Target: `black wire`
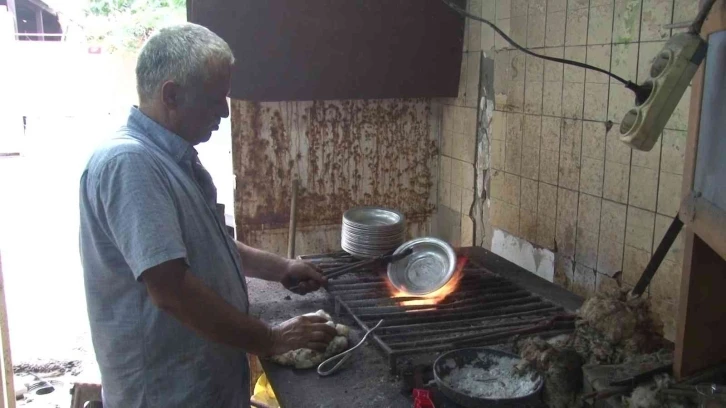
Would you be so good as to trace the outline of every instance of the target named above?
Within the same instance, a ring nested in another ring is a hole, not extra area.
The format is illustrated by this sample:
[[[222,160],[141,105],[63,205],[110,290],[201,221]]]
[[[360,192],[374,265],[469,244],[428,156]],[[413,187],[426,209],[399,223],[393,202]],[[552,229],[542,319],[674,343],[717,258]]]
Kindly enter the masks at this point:
[[[575,61],[554,57],[547,56],[535,53],[519,45],[494,24],[487,20],[479,16],[474,15],[460,8],[448,0],[442,0],[446,5],[458,13],[466,17],[485,23],[491,27],[509,43],[519,50],[529,55],[546,60],[592,70],[603,73],[624,84],[626,88],[630,89],[637,94],[642,91],[640,86],[633,82],[625,79],[606,70],[587,64]]]

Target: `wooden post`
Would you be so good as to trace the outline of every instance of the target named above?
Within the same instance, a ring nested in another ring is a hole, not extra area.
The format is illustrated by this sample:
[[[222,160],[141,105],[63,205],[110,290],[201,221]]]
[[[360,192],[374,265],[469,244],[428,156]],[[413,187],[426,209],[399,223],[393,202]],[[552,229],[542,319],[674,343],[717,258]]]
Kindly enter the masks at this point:
[[[2,362],[2,370],[0,373],[2,381],[0,388],[0,400],[3,408],[15,408],[15,396],[14,381],[9,334],[8,319],[5,295],[4,279],[2,269],[2,259],[0,255],[0,342],[2,347],[0,350],[0,359]]]
[[[726,223],[726,212],[709,202],[695,190],[699,143],[714,147],[713,137],[722,138],[724,134],[721,128],[717,134],[704,134],[704,140],[700,140],[703,108],[710,108],[703,105],[704,88],[717,84],[706,84],[705,67],[709,60],[708,55],[693,80],[683,178],[682,197],[686,197],[678,213],[685,224],[685,241],[682,278],[678,312],[674,372],[677,378],[682,378],[726,361],[726,297],[723,292],[726,288]],[[701,31],[702,37],[707,40],[714,33],[726,30],[726,0],[717,0],[712,9]],[[707,172],[708,176],[718,183],[724,183],[723,175]]]
[[[287,258],[291,259],[295,257],[295,240],[296,236],[297,216],[297,204],[298,198],[299,182],[297,178],[292,181],[291,201],[290,216],[289,228],[288,247]]]

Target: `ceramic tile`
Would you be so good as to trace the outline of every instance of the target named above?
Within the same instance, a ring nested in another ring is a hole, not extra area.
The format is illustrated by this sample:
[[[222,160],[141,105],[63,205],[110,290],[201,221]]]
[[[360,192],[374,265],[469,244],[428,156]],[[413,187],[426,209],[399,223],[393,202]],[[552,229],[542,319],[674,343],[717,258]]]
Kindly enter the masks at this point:
[[[511,0],[511,16],[513,17],[522,16],[526,16],[528,11],[528,0]]]
[[[452,159],[445,156],[441,156],[440,169],[439,167],[440,173],[440,181],[447,183],[451,183],[452,167]]]
[[[609,84],[590,83],[586,83],[585,86],[584,111],[583,117],[588,120],[603,121],[607,120],[608,98],[608,92]]]
[[[550,13],[558,11],[565,11],[567,8],[567,0],[547,0],[547,12]]]
[[[687,135],[685,131],[669,130],[664,130],[661,139],[662,143],[661,162],[661,171],[674,174],[682,174],[683,170],[685,155],[685,151]]]
[[[568,10],[567,13],[566,30],[565,41],[566,45],[585,45],[587,41],[588,21],[588,10],[583,8],[584,9]]]
[[[558,117],[562,115],[562,100],[563,82],[544,82],[543,91],[543,99],[542,114],[545,115]]]
[[[682,96],[677,106],[669,120],[666,125],[666,129],[683,130],[688,130],[688,118],[690,106],[691,94],[691,87],[688,87]]]
[[[600,197],[602,196],[604,171],[604,160],[594,159],[583,156],[582,160],[580,178],[580,191],[587,194]]]
[[[605,156],[606,128],[605,123],[599,122],[587,121],[583,122],[582,153],[583,157],[587,157],[597,159],[604,160]]]
[[[603,196],[604,198],[624,204],[628,202],[629,180],[630,166],[606,160],[605,165]]]
[[[505,18],[501,19],[497,18],[497,25],[501,31],[508,36],[511,36],[511,18]],[[509,48],[510,46],[509,42],[507,41],[501,36],[497,33],[495,33],[495,49],[499,50]]]
[[[544,60],[544,80],[552,82],[562,82],[563,78],[564,64],[556,62]],[[547,56],[560,58],[564,58],[564,47],[558,46],[560,47],[553,47],[545,48],[544,53]]]
[[[540,146],[542,117],[537,115],[524,115],[523,138],[523,142],[524,146],[530,146],[539,148]]]
[[[506,202],[511,205],[518,206],[520,205],[520,191],[521,177],[508,173],[504,173],[504,179],[502,200]]]
[[[510,20],[510,36],[514,42],[521,45],[526,44],[527,38],[527,15],[514,17],[514,15]]]
[[[564,82],[585,82],[586,69],[570,65],[564,65]],[[587,47],[583,46],[568,46],[564,48],[564,58],[570,60],[578,62],[586,62],[587,54]]]
[[[659,213],[670,217],[674,217],[678,213],[682,199],[682,175],[661,172],[660,174],[657,209]]]
[[[621,83],[617,82],[611,81],[610,85],[609,96],[608,119],[617,124],[621,123],[622,119],[629,110],[635,106],[634,97],[632,92],[624,87]],[[616,127],[612,130],[617,131],[619,127]]]
[[[524,112],[531,114],[542,114],[543,92],[543,82],[528,82],[525,86],[525,103]]]
[[[539,168],[540,148],[536,146],[523,146],[522,160],[521,167],[521,176],[533,180],[539,180]]]
[[[575,259],[578,264],[584,265],[590,268],[597,268],[598,246],[598,234],[578,228],[576,240],[576,248]]]
[[[655,211],[658,194],[658,171],[637,166],[631,166],[630,180],[629,203],[632,206],[651,211]]]
[[[560,135],[562,123],[561,119],[557,117],[542,117],[541,147],[543,149],[559,151],[560,139]]]
[[[539,245],[546,248],[553,250],[555,247],[556,220],[557,219],[540,214],[537,217],[537,238],[535,242]]]
[[[611,52],[611,67],[610,69],[612,73],[624,78],[627,80],[635,81],[637,72],[639,45],[638,43],[627,43],[623,44],[613,44]]]
[[[525,59],[526,69],[526,82],[542,82],[544,79],[544,60],[540,58],[534,57],[528,54]]]
[[[601,237],[598,244],[598,250],[597,271],[604,274],[611,276],[622,270],[623,260],[624,244],[621,242],[612,241],[604,239]]]
[[[631,155],[632,149],[627,145],[621,142],[617,136],[617,129],[613,128],[606,135],[605,141],[606,145],[606,160],[626,165],[630,165],[631,161]]]
[[[562,103],[563,118],[580,119],[583,117],[584,103],[584,83],[569,83],[565,82],[563,86],[563,105]]]
[[[559,152],[545,149],[540,149],[540,170],[539,179],[544,182],[554,185],[558,185],[559,159]]]
[[[526,42],[528,48],[539,48],[545,46],[546,20],[546,14],[536,14],[534,15],[529,15],[527,25],[528,25],[527,34],[527,44]]]
[[[611,3],[605,5],[594,7],[591,5],[589,14],[588,33],[587,44],[610,44],[612,40],[613,14],[613,4]]]
[[[623,259],[623,280],[630,285],[635,285],[638,281],[649,261],[650,257],[650,251],[645,251],[625,244]]]
[[[557,217],[557,187],[540,181],[538,189],[538,198],[537,213],[553,219]]]
[[[546,21],[546,26],[545,43],[547,47],[563,46],[565,42],[566,12],[564,11],[555,12],[547,14]]]
[[[626,215],[627,208],[625,205],[603,199],[601,209],[600,232],[600,239],[616,242],[623,243],[625,239]]]
[[[640,42],[667,39],[670,35],[670,30],[662,27],[672,22],[673,4],[673,0],[643,0],[643,4],[641,24]]]
[[[614,7],[613,42],[616,43],[624,43],[639,42],[641,9],[641,0],[615,0]]]
[[[537,242],[537,215],[529,210],[520,209],[520,227],[519,236],[530,242]]]
[[[591,45],[587,46],[587,53],[586,60],[588,64],[608,71],[610,70],[611,56],[611,47],[610,43],[605,45]],[[608,84],[610,79],[608,75],[592,70],[586,70],[586,77],[585,81],[592,83]]]
[[[579,194],[579,200],[577,221],[579,229],[583,229],[598,234],[599,230],[602,198],[596,197],[586,194]]]
[[[650,151],[644,151],[633,149],[632,152],[632,164],[636,166],[648,168],[656,171],[659,170],[661,151],[661,137],[658,140]]]
[[[537,210],[538,198],[538,182],[534,180],[529,179],[522,177],[521,180],[521,187],[520,208],[528,210],[534,214],[536,214]]]
[[[511,0],[496,0],[496,15],[497,19],[510,18],[511,16]]]
[[[625,244],[648,252],[652,251],[652,244],[654,232],[654,227],[655,213],[637,208],[629,205],[627,212],[626,229]]]
[[[490,146],[490,164],[493,169],[497,169],[504,170],[505,158],[505,142],[501,140],[492,139]]]

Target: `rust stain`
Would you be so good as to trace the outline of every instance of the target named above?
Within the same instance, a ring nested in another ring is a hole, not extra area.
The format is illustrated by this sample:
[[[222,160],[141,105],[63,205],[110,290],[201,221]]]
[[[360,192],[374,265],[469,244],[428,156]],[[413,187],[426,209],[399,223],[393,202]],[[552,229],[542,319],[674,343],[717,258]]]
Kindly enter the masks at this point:
[[[437,152],[436,142],[429,129],[430,109],[428,100],[398,100],[258,103],[233,100],[231,112],[234,169],[237,180],[235,201],[239,231],[263,230],[284,227],[289,221],[290,188],[293,177],[301,180],[298,210],[298,223],[301,227],[339,224],[344,210],[361,205],[384,205],[402,210],[412,222],[424,220],[436,209],[430,198],[434,186],[432,170]]]

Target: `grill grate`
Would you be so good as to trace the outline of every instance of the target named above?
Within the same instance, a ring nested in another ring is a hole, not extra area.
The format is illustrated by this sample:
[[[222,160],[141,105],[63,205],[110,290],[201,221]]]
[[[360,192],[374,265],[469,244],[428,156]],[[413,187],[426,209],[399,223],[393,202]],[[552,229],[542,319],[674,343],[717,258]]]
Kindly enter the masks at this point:
[[[514,336],[545,335],[554,335],[571,332],[574,328],[574,320],[563,308],[524,289],[469,259],[463,269],[463,275],[456,290],[436,305],[399,305],[401,301],[423,299],[419,297],[405,297],[393,298],[384,269],[365,269],[330,281],[327,290],[335,300],[336,314],[344,311],[352,317],[362,330],[367,330],[383,318],[385,322],[370,336],[387,357],[392,372],[399,372],[398,362],[401,358],[432,353],[437,353],[467,347],[492,345],[505,343]],[[324,271],[357,261],[345,252],[328,254],[303,256],[299,258],[315,264]]]

